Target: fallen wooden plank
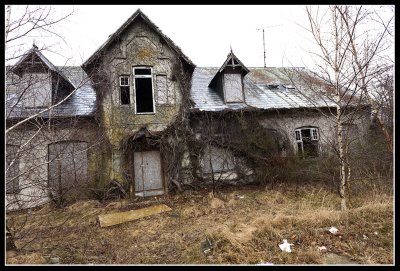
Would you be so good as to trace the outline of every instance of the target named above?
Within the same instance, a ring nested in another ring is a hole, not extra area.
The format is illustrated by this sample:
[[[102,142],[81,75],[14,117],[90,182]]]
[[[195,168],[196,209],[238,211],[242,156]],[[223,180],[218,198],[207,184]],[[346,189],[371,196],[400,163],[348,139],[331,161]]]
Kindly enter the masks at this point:
[[[130,211],[115,213],[100,215],[98,216],[100,224],[100,227],[106,227],[115,225],[123,223],[152,215],[172,210],[171,208],[163,204],[159,205],[158,205]]]

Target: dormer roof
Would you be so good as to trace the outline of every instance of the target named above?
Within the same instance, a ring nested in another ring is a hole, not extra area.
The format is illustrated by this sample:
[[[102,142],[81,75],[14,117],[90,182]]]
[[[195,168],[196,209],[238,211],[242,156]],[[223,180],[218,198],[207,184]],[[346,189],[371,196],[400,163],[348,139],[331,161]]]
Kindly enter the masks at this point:
[[[73,84],[73,83],[68,77],[63,74],[63,72],[54,65],[43,55],[35,44],[33,44],[32,48],[25,53],[13,66],[11,70],[15,74],[19,75],[23,72],[22,68],[24,64],[36,64],[40,63],[45,66],[50,70],[58,74],[65,80],[75,88],[77,87]]]
[[[209,85],[209,87],[213,87],[215,84],[218,77],[225,71],[229,68],[236,69],[240,69],[242,76],[245,76],[249,71],[249,70],[237,57],[234,53],[233,53],[232,48],[230,52],[227,56],[227,59],[225,60],[223,64],[214,76]]]

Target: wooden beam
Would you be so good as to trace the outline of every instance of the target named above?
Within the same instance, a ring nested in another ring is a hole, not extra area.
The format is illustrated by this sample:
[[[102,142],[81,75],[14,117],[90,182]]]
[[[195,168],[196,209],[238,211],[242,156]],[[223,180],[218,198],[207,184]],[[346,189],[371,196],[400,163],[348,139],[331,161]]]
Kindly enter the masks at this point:
[[[100,223],[100,227],[107,227],[120,224],[138,219],[156,214],[172,210],[171,208],[163,204],[159,204],[161,205],[157,205],[149,207],[136,210],[133,210],[125,212],[111,213],[112,214],[99,215],[98,218]]]

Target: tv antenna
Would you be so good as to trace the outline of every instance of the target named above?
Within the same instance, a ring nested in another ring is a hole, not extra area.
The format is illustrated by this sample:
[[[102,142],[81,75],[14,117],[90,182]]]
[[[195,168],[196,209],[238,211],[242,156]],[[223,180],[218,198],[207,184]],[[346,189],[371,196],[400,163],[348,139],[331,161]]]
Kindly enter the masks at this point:
[[[263,48],[264,52],[263,50],[264,60],[264,68],[266,68],[266,57],[265,42],[265,33],[264,35],[265,29],[276,27],[279,26],[281,26],[281,24],[279,25],[275,25],[269,26],[262,28],[258,28],[255,30],[262,30],[263,36]]]

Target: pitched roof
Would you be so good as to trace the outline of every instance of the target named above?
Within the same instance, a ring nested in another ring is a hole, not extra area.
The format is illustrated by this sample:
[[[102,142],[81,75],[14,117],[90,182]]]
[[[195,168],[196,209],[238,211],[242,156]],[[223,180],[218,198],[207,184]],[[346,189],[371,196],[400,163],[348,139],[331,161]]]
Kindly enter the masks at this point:
[[[328,97],[317,97],[314,95],[311,100],[306,94],[307,88],[299,83],[297,86],[302,88],[301,92],[291,86],[291,81],[286,72],[288,68],[249,68],[249,73],[243,78],[245,102],[241,103],[224,103],[223,99],[209,85],[214,76],[219,70],[219,68],[202,67],[198,67],[194,70],[192,78],[191,98],[194,103],[192,111],[219,111],[230,110],[253,109],[281,109],[304,108],[327,107],[332,107],[336,104]]]
[[[41,114],[41,117],[48,117],[49,115],[54,118],[59,117],[72,117],[93,116],[96,110],[96,95],[93,84],[85,72],[81,67],[71,66],[65,66],[63,67],[55,67],[58,71],[62,71],[65,76],[77,87],[74,93],[64,102],[52,109]],[[26,118],[43,110],[43,108],[24,108],[18,105],[14,106],[17,98],[15,93],[11,92],[7,92],[6,99],[6,119]]]
[[[118,36],[122,34],[136,19],[140,17],[157,33],[162,37],[171,48],[175,50],[177,54],[185,60],[188,64],[194,68],[195,64],[185,55],[179,47],[156,26],[139,8],[122,26],[107,39],[105,43],[98,48],[95,53],[90,56],[82,65],[83,69],[89,65],[96,59],[100,57],[101,53],[105,50],[116,40]]]
[[[14,71],[19,67],[33,54],[34,54],[51,70],[57,73],[65,80],[69,83],[75,88],[77,87],[73,84],[73,83],[68,77],[63,74],[62,70],[61,70],[52,64],[40,51],[36,45],[33,45],[31,49],[26,52],[12,67],[12,71]]]

